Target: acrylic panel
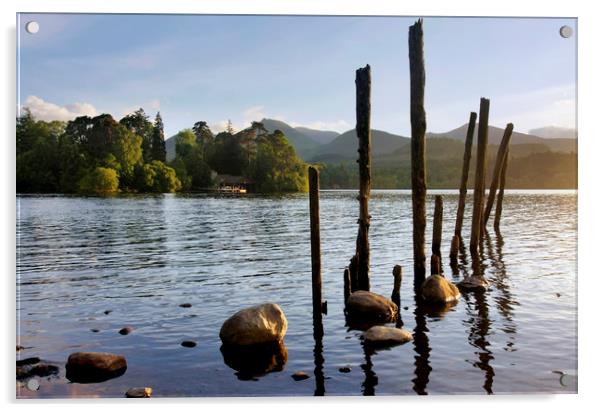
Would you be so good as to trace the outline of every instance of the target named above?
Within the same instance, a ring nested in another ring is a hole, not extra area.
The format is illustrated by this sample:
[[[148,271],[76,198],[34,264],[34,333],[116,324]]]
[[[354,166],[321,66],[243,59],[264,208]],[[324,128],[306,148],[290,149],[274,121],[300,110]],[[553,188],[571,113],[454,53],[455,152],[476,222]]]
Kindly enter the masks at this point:
[[[17,14],[16,242],[17,398],[167,397],[577,393],[577,151],[576,108],[577,18],[521,18],[479,17],[94,14],[23,14]]]

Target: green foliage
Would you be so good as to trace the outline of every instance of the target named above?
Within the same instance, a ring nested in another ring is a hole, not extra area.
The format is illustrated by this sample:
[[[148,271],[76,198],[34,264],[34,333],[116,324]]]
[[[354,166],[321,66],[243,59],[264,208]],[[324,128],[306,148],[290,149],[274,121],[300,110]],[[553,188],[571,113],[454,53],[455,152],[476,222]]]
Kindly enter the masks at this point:
[[[166,160],[166,149],[164,135],[164,127],[162,119],[159,111],[156,116],[153,131],[152,137],[151,154],[151,159],[163,162],[167,161]]]
[[[196,142],[201,146],[209,144],[214,138],[213,134],[205,121],[200,121],[195,123],[192,129],[193,132],[196,137]]]
[[[97,167],[87,173],[79,182],[79,189],[80,193],[100,195],[104,195],[113,194],[118,192],[119,180],[117,171],[111,168]]]
[[[240,142],[239,136],[230,134],[226,132],[222,132],[216,135],[213,146],[207,152],[207,162],[212,169],[221,174],[236,175],[242,175],[246,169],[247,161],[247,157]]]
[[[182,186],[180,181],[177,177],[174,169],[166,165],[160,161],[155,160],[150,163],[138,166],[135,171],[135,186],[139,191],[148,192],[164,193],[173,192],[180,190]]]
[[[308,191],[307,172],[307,166],[296,154],[294,148],[290,145],[283,133],[277,130],[273,134],[265,135],[258,138],[257,147],[257,155],[252,169],[256,187],[259,192],[287,192]]]
[[[143,157],[143,153],[142,146],[143,138],[122,126],[118,127],[118,136],[115,142],[114,149],[114,154],[116,162],[119,164],[120,180],[120,187],[129,187],[133,184],[135,167],[142,163]]]
[[[133,113],[127,115],[120,120],[120,124],[127,128],[131,132],[141,137],[142,141],[141,145],[143,160],[147,162],[151,161],[151,152],[152,140],[154,128],[153,123],[149,121],[148,117],[142,108],[141,108]]]

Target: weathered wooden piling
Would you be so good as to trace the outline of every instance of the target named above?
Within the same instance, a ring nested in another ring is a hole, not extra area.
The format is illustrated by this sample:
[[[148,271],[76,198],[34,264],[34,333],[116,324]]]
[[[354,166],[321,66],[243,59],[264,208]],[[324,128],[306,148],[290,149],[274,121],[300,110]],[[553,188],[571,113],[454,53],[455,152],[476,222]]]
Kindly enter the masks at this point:
[[[399,265],[395,265],[392,272],[394,280],[394,284],[392,293],[391,298],[391,300],[399,306],[400,296],[400,290],[402,279],[402,267]]]
[[[351,291],[351,281],[350,272],[349,268],[346,268],[344,272],[344,303],[346,304],[349,297],[352,292]]]
[[[312,295],[313,313],[314,319],[321,317],[322,309],[322,289],[321,266],[320,226],[319,205],[319,171],[314,167],[310,165],[308,170],[309,182],[309,192],[310,224],[311,254],[312,276]]]
[[[500,176],[500,184],[499,191],[497,196],[496,211],[494,221],[494,230],[499,231],[502,208],[505,186],[506,173],[509,155],[509,148],[508,148],[504,157],[504,160]]]
[[[442,274],[441,255],[441,241],[442,235],[443,213],[443,200],[441,195],[437,195],[435,198],[435,208],[433,218],[432,252],[432,255],[438,257],[437,261],[437,265],[433,267],[433,260],[431,257],[431,274]]]
[[[485,227],[488,221],[493,205],[500,180],[501,170],[507,153],[511,138],[513,129],[513,123],[508,123],[505,129],[504,134],[499,147],[496,158],[496,162],[494,166],[493,174],[486,206],[483,217],[483,227]]]
[[[455,229],[455,235],[461,237],[465,206],[465,203],[467,191],[467,183],[470,165],[473,138],[477,115],[475,112],[471,112],[468,125],[464,149],[462,173],[459,193],[459,197]]]
[[[483,210],[483,202],[485,182],[485,174],[487,157],[488,131],[489,100],[481,97],[480,104],[478,131],[477,159],[476,168],[473,201],[473,210],[471,232],[470,249],[471,255],[476,256],[478,252],[481,233]]]
[[[371,105],[370,101],[371,91],[371,76],[370,65],[365,65],[367,66],[356,70],[356,131],[359,141],[359,160],[358,158],[360,183],[359,190],[359,200],[360,206],[358,223],[359,227],[356,249],[356,253],[358,257],[357,267],[358,289],[369,291],[370,287],[369,273],[370,263],[369,233],[370,219],[368,204],[371,187],[371,131],[370,127]]]
[[[426,268],[425,239],[426,217],[426,169],[425,148],[426,116],[424,105],[425,71],[423,44],[423,22],[421,18],[409,28],[409,55],[410,77],[410,105],[411,127],[411,172],[412,194],[413,229],[414,288],[419,288],[425,278]]]
[[[452,262],[452,264],[457,264],[457,261],[460,243],[460,236],[456,235],[454,235],[452,239],[450,251],[450,258]]]
[[[434,254],[432,255],[431,256],[430,264],[431,270],[431,275],[442,275],[441,265],[441,261],[440,257]]]

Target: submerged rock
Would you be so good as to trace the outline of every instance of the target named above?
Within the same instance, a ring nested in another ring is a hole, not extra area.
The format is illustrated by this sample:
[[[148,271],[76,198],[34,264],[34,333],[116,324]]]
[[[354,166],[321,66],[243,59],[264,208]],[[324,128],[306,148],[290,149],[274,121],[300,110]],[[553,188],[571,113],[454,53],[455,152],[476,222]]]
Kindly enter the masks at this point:
[[[287,320],[282,310],[277,304],[271,303],[266,303],[241,310],[225,321],[220,331],[219,337],[225,345],[251,345],[281,341],[286,333],[288,325]]]
[[[220,349],[226,365],[237,371],[238,378],[242,380],[249,380],[266,374],[271,372],[282,371],[288,359],[288,352],[286,347],[282,341],[273,342],[253,345],[222,345]]]
[[[392,301],[378,294],[361,290],[351,294],[346,304],[346,312],[349,318],[354,322],[372,322],[385,323],[395,321],[398,310],[398,306]]]
[[[106,315],[110,314],[112,311],[113,310],[105,310],[103,313]]]
[[[18,360],[16,363],[16,377],[19,381],[33,376],[44,377],[55,375],[59,374],[59,367],[50,363],[42,362],[39,358],[35,357],[33,358],[29,358],[22,360]]]
[[[298,371],[294,373],[290,376],[296,381],[299,381],[307,379],[310,377],[306,372],[302,371]]]
[[[413,338],[412,334],[407,330],[383,326],[373,326],[362,334],[365,343],[375,346],[390,346],[402,344],[411,341]]]
[[[189,303],[183,303],[179,305],[179,307],[184,308],[190,308],[193,306]]]
[[[431,275],[425,279],[421,286],[421,295],[425,302],[430,304],[441,305],[457,301],[461,296],[457,287],[442,276],[440,275]]]
[[[128,398],[150,398],[152,394],[152,388],[148,387],[142,387],[138,388],[129,388],[125,395]]]
[[[67,372],[66,376],[69,381],[83,383],[102,382],[115,377],[120,376],[126,371],[127,365],[125,357],[116,354],[100,352],[77,352],[70,355],[67,362],[66,367]]]
[[[339,372],[344,373],[349,373],[351,372],[351,368],[347,366],[343,367],[338,368]]]
[[[469,276],[465,278],[456,285],[461,289],[466,290],[485,290],[489,287],[489,282],[485,278],[481,276],[473,275],[474,276]]]
[[[185,347],[190,348],[196,347],[197,343],[193,341],[187,340],[181,342],[181,346]]]
[[[128,326],[129,327],[125,327],[121,329],[120,329],[118,333],[122,335],[127,335],[131,333],[134,329],[133,328]]]

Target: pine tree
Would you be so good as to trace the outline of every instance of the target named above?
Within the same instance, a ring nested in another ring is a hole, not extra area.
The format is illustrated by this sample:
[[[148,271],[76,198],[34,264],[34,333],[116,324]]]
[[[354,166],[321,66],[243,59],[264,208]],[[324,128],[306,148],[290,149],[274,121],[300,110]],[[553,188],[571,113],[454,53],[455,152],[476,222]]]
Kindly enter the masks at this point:
[[[151,152],[152,156],[152,160],[156,160],[164,162],[166,161],[166,147],[164,137],[164,127],[162,119],[159,111],[156,116],[153,131]]]

